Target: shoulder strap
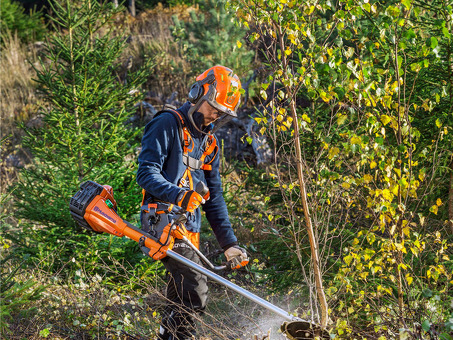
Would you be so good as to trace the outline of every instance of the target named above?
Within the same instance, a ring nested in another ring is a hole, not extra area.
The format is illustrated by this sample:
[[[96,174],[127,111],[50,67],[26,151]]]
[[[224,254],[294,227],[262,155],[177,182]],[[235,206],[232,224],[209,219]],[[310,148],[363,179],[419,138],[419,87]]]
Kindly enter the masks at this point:
[[[186,125],[184,120],[181,114],[177,111],[173,109],[168,108],[157,112],[153,118],[165,112],[168,112],[172,114],[175,118],[177,122],[178,126],[178,130],[182,149],[184,150],[184,133],[183,131]]]

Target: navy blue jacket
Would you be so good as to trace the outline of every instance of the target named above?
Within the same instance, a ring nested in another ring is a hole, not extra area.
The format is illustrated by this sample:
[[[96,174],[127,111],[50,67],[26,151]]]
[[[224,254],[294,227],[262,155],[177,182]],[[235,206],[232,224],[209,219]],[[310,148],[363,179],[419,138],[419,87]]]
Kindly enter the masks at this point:
[[[183,162],[183,152],[180,139],[179,126],[175,116],[168,112],[163,112],[146,125],[142,141],[142,149],[138,159],[139,165],[137,176],[137,182],[147,193],[149,197],[147,204],[154,199],[175,204],[178,196],[182,189],[178,187],[178,183],[186,168]],[[219,152],[212,163],[212,170],[192,170],[192,175],[194,186],[200,181],[204,182],[210,190],[210,198],[202,207],[214,233],[221,247],[225,249],[238,243],[228,217],[228,211],[224,200],[219,169]],[[191,104],[187,102],[177,110],[182,115],[194,141],[194,149],[188,155],[199,160],[204,150],[201,148],[204,135],[197,131],[190,122],[187,115]],[[197,209],[194,215],[190,216],[186,226],[189,231],[199,232],[201,227],[201,211]],[[201,119],[200,112],[194,114],[196,125]],[[214,156],[207,157],[208,161]]]

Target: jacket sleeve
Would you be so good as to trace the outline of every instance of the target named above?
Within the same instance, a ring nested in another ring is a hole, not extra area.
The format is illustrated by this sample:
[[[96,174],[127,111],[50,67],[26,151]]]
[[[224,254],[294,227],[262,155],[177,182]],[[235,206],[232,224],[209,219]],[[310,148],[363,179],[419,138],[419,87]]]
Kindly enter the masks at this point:
[[[221,247],[225,250],[230,247],[237,244],[237,239],[234,233],[233,229],[229,220],[228,213],[225,201],[223,197],[223,192],[221,184],[221,180],[219,170],[219,154],[217,154],[212,163],[212,170],[204,172],[207,185],[210,191],[210,198],[203,206],[203,210],[206,214],[207,219]]]
[[[171,203],[176,203],[177,196],[181,190],[177,185],[169,181],[164,175],[162,171],[164,165],[170,154],[172,147],[176,147],[179,142],[178,125],[174,117],[168,113],[162,113],[156,117],[146,126],[142,140],[142,149],[138,158],[139,167],[137,173],[136,179],[138,184],[150,194],[160,200]]]

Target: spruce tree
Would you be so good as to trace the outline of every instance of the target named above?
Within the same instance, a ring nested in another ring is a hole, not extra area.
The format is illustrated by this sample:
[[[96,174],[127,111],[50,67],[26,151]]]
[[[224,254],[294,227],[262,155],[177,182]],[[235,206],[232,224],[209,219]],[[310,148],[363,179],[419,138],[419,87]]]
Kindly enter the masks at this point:
[[[192,75],[197,75],[209,68],[218,64],[228,67],[235,71],[238,75],[243,76],[247,74],[254,57],[254,51],[248,50],[245,45],[241,47],[246,33],[245,29],[237,24],[237,19],[233,12],[226,9],[224,0],[217,1],[211,0],[207,0],[203,7],[203,12],[198,14],[194,11],[190,12],[191,20],[184,22],[179,21],[176,16],[172,17],[175,24],[173,28],[173,35],[179,42],[182,46],[185,54],[185,58],[191,66]]]
[[[126,37],[115,35],[113,21],[117,12],[110,3],[87,0],[76,2],[66,0],[61,3],[53,2],[55,33],[47,41],[43,58],[40,62],[42,70],[36,69],[38,86],[47,104],[41,109],[42,126],[34,128],[23,127],[26,134],[22,144],[33,153],[33,162],[20,173],[20,179],[14,191],[16,198],[16,215],[46,226],[46,231],[61,239],[73,234],[77,227],[70,215],[68,205],[70,198],[77,190],[81,181],[92,180],[111,185],[120,204],[120,213],[126,215],[136,213],[140,198],[139,189],[135,182],[135,154],[140,142],[138,135],[139,131],[124,124],[134,109],[134,104],[138,99],[139,87],[145,81],[148,64],[137,72],[128,74],[126,79],[120,79],[119,74],[123,74],[120,58],[126,43]]]

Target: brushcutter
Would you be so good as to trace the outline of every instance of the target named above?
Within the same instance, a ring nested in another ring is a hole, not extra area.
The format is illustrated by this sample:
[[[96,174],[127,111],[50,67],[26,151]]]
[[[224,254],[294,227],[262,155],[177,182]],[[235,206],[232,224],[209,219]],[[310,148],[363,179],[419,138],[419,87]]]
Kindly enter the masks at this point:
[[[185,235],[186,230],[184,224],[187,219],[186,214],[182,213],[175,219],[158,224],[147,232],[122,219],[116,212],[117,204],[113,196],[113,189],[107,185],[101,185],[91,180],[80,184],[80,190],[71,198],[69,206],[71,214],[79,226],[97,233],[108,233],[120,237],[125,236],[137,242],[144,253],[155,260],[160,260],[167,256],[187,266],[269,310],[287,320],[281,327],[282,332],[286,334],[289,339],[313,339],[317,336],[328,339],[328,334],[317,326],[308,321],[303,320],[291,314],[218,275],[212,271],[234,268],[235,264],[234,260],[222,266],[215,266],[189,241]],[[172,250],[175,239],[179,239],[188,244],[211,270],[204,267],[188,259]],[[208,188],[200,181],[194,189],[203,196]]]

